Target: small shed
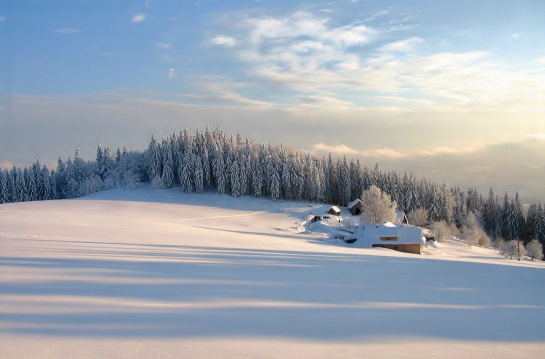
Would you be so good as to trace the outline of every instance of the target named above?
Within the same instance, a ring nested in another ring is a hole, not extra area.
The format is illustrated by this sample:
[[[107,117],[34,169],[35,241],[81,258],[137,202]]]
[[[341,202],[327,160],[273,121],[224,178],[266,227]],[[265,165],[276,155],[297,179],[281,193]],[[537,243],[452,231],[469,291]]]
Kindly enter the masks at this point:
[[[328,213],[329,214],[337,216],[340,216],[341,212],[341,211],[337,206],[333,206],[329,208]]]
[[[363,203],[360,199],[355,199],[347,205],[348,210],[349,210],[352,215],[361,215],[362,211],[362,207]]]

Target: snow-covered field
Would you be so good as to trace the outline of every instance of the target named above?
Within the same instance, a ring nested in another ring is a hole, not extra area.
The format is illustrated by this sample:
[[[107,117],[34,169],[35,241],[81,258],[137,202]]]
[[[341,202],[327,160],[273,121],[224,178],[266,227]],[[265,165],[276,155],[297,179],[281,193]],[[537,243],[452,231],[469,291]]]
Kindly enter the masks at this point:
[[[110,190],[79,199],[0,205],[0,357],[5,358],[279,358],[402,358],[427,357],[540,358],[545,351],[545,263],[499,259],[493,250],[470,247],[455,241],[443,243],[419,256],[378,249],[353,248],[317,231],[311,233],[301,225],[310,212],[325,211],[312,204],[201,194],[183,194],[177,189],[159,191],[148,188],[137,190]]]

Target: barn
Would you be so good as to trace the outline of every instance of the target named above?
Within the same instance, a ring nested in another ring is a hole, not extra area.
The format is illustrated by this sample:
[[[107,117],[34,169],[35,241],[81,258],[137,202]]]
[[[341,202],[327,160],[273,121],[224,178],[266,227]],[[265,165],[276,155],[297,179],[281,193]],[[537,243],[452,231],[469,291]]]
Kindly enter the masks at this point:
[[[341,212],[341,211],[337,206],[333,206],[331,207],[330,207],[327,213],[332,215],[339,216],[340,216]]]
[[[359,246],[368,247],[381,247],[408,253],[421,254],[422,245],[425,244],[425,239],[423,239],[421,228],[415,226],[405,225],[396,225],[390,222],[385,222],[378,224],[365,224],[361,223],[357,232],[357,241]]]

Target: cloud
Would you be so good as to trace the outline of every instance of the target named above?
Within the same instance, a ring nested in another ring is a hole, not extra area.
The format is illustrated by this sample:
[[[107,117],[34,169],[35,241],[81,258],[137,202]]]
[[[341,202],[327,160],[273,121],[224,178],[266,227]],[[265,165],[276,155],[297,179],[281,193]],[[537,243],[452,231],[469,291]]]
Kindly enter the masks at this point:
[[[62,28],[60,28],[53,30],[54,33],[63,34],[71,34],[79,32],[80,30],[78,29],[66,27]]]
[[[403,36],[404,31],[393,35],[389,30],[392,23],[387,22],[377,27],[368,26],[358,21],[347,23],[332,21],[329,14],[298,11],[284,16],[250,16],[246,13],[232,21],[225,31],[235,35],[231,37],[220,35],[212,39],[210,43],[232,48],[233,53],[242,64],[248,78],[269,91],[276,91],[279,104],[292,104],[294,99],[329,99],[332,106],[344,106],[408,108],[455,110],[467,109],[484,110],[502,110],[512,112],[544,111],[545,68],[513,68],[497,60],[493,51],[481,50],[462,52],[441,52],[421,54],[418,50],[426,41],[419,36],[407,37],[384,44],[384,40]],[[390,13],[390,8],[374,15],[384,16]],[[301,106],[307,106],[310,101],[302,101]],[[409,21],[406,16],[401,22]]]
[[[390,52],[410,52],[416,47],[421,44],[425,42],[425,40],[419,37],[411,37],[411,38],[404,40],[393,42],[385,45],[380,48],[379,51]]]
[[[147,17],[147,15],[142,13],[138,13],[140,14],[136,14],[131,18],[131,22],[134,23],[140,23],[145,21]]]
[[[340,155],[347,154],[357,154],[360,152],[347,146],[343,144],[331,146],[332,145],[327,145],[322,142],[319,143],[315,144],[312,147],[314,151],[319,152],[338,154]]]
[[[236,45],[236,39],[232,37],[229,37],[224,35],[220,35],[211,39],[210,42],[211,44],[221,46],[232,47]]]
[[[520,32],[514,32],[516,33],[512,33],[510,36],[511,39],[514,40],[519,40],[521,36]]]
[[[1,161],[0,162],[0,169],[11,170],[14,166],[14,164],[9,161],[3,160]]]
[[[156,48],[163,49],[168,49],[172,48],[172,45],[168,43],[158,42],[157,42],[154,44]]]
[[[358,150],[351,148],[345,144],[333,145],[328,145],[321,142],[312,146],[313,152],[326,153],[330,153],[340,155],[356,155],[362,157],[367,157],[387,159],[395,159],[407,157],[407,154],[398,151],[391,148],[378,148],[362,150]]]
[[[169,79],[174,79],[176,76],[176,70],[174,68],[170,68],[168,72],[168,75]]]
[[[7,16],[0,16],[0,23],[3,22],[5,22],[7,18],[5,17]]]
[[[531,134],[527,136],[528,138],[533,139],[544,141],[545,141],[545,133],[539,133],[535,134]]]

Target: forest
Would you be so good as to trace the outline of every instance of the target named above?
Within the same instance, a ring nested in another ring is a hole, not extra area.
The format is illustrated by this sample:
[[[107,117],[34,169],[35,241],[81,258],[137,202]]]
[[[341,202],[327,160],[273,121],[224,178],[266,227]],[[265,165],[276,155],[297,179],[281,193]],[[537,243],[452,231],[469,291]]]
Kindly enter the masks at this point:
[[[234,136],[225,133],[220,129],[211,130],[207,127],[204,132],[197,130],[194,136],[185,130],[161,140],[153,136],[145,151],[129,151],[126,147],[113,153],[109,146],[98,145],[95,161],[85,161],[77,149],[73,158],[59,159],[55,171],[37,162],[28,167],[16,167],[0,171],[0,203],[32,201],[73,198],[116,187],[137,188],[149,183],[156,188],[180,187],[183,192],[197,192],[211,191],[236,197],[249,195],[267,197],[273,200],[322,202],[342,206],[361,196],[373,184],[396,200],[399,211],[409,213],[420,210],[426,210],[429,223],[441,222],[461,228],[472,214],[489,237],[493,239],[518,240],[528,243],[534,239],[545,244],[545,213],[542,203],[522,204],[517,193],[513,197],[505,193],[502,199],[491,189],[484,196],[472,187],[464,191],[458,187],[450,187],[405,173],[401,174],[394,171],[382,171],[377,164],[371,168],[361,164],[359,159],[335,158],[331,155],[319,158],[309,153],[279,145],[259,144],[244,138],[238,133]]]

